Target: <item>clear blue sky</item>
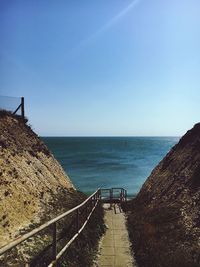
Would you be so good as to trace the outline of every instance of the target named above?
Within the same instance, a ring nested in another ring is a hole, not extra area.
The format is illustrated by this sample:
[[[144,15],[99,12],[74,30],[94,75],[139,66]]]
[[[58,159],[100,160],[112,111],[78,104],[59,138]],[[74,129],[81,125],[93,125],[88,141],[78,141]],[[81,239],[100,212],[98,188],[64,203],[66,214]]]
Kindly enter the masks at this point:
[[[135,1],[125,0],[57,0],[0,0],[0,95],[24,96],[26,103],[26,113],[35,131],[41,135],[71,136],[76,135],[82,136],[99,135],[181,135],[195,123],[200,121],[200,0],[194,0],[139,0]]]

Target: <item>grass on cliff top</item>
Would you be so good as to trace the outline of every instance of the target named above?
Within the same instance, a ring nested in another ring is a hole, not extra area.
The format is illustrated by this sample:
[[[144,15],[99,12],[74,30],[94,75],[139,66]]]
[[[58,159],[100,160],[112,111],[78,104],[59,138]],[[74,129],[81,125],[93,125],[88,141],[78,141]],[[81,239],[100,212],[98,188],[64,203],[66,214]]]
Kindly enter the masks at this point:
[[[28,122],[28,118],[26,116],[23,120],[22,116],[18,115],[19,114],[14,114],[10,111],[4,110],[5,109],[0,109],[0,118],[3,118],[7,116],[14,118],[21,122],[26,123]]]

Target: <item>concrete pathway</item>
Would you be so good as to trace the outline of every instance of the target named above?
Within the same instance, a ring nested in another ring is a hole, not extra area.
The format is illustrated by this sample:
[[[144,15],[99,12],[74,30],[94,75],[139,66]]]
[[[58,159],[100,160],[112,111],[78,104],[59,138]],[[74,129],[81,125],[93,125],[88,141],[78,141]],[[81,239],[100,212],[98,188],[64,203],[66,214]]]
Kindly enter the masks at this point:
[[[131,254],[130,243],[126,226],[126,219],[123,212],[120,209],[118,205],[113,206],[111,210],[109,204],[104,204],[105,214],[105,223],[108,227],[100,245],[100,257],[99,255],[97,266],[102,267],[135,267],[134,259]]]

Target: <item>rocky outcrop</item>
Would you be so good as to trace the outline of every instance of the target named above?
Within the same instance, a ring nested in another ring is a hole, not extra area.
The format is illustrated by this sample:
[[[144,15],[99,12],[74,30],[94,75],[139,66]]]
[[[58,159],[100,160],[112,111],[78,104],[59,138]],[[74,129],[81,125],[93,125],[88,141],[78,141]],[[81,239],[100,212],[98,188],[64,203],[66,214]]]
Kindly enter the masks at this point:
[[[152,172],[140,191],[136,198],[132,201],[128,220],[130,235],[132,240],[137,262],[142,267],[158,266],[163,267],[168,266],[172,267],[183,266],[191,267],[200,266],[200,124],[196,124],[193,129],[187,132]]]
[[[28,228],[32,225],[38,224],[61,213],[62,209],[65,210],[73,204],[76,191],[72,183],[59,164],[45,145],[31,129],[18,117],[2,111],[0,113],[0,247],[19,235],[20,230]]]

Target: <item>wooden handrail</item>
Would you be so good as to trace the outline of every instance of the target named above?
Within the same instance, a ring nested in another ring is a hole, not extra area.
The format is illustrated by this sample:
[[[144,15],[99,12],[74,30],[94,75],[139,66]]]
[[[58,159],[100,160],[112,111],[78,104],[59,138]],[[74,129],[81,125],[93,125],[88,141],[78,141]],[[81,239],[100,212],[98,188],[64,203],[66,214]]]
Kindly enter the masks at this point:
[[[24,235],[17,238],[17,239],[6,245],[1,248],[0,249],[0,256],[14,247],[15,247],[24,241],[31,237],[40,232],[51,225],[54,224],[61,219],[68,215],[77,210],[83,206],[91,199],[95,196],[97,195],[98,196],[95,200],[99,200],[99,192],[100,194],[99,189],[96,191],[84,201],[82,203],[66,212],[47,222],[43,224],[35,229]]]
[[[98,200],[88,216],[87,217],[87,218],[83,225],[82,226],[77,232],[68,242],[56,256],[55,260],[51,262],[48,266],[49,267],[57,266],[56,265],[57,261],[58,261],[63,254],[64,254],[67,249],[71,244],[78,236],[82,231],[85,227],[88,221],[97,205],[99,200]]]
[[[102,192],[105,191],[106,193],[106,190],[109,194],[109,196],[108,197],[104,196],[107,200],[108,198],[111,203],[113,199],[114,200],[120,200],[118,201],[123,202],[127,201],[127,190],[126,190],[123,188],[119,188],[115,187],[117,188],[104,188],[100,189],[101,191],[101,198],[103,198],[103,196]],[[114,198],[116,197],[113,195],[115,192],[115,190],[119,190],[120,192],[119,197]]]
[[[0,248],[0,256],[23,242],[33,236],[50,226],[52,226],[52,235],[53,239],[52,246],[52,259],[49,265],[47,266],[50,267],[57,266],[57,263],[60,258],[65,252],[70,245],[79,235],[85,227],[88,222],[98,203],[101,200],[102,196],[102,191],[109,191],[109,195],[110,201],[112,201],[113,195],[113,190],[120,190],[120,202],[122,202],[126,201],[127,196],[127,192],[125,189],[121,188],[112,188],[110,189],[99,189],[97,190],[90,196],[87,199],[77,206],[60,215],[53,219],[52,219],[33,230],[19,237],[10,243]],[[60,240],[57,240],[57,225],[56,223],[61,220],[61,219],[76,211],[76,233],[58,253],[57,252],[57,242]],[[84,222],[81,227],[79,221],[79,211],[82,206],[86,206],[86,217]],[[90,203],[90,207],[91,209],[88,215],[88,208],[87,204]],[[26,266],[30,266],[28,265],[26,264]]]

